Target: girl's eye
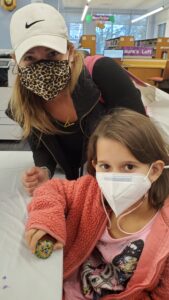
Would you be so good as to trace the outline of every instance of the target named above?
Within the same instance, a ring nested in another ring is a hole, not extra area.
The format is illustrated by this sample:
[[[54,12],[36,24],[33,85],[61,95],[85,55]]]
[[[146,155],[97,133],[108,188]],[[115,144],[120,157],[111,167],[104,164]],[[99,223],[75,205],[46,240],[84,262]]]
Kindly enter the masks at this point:
[[[127,164],[127,166],[126,164],[124,168],[125,170],[126,171],[130,171],[134,170],[135,166],[131,164]]]
[[[106,164],[98,164],[99,169],[103,170],[107,170],[106,171],[110,169],[110,165]]]

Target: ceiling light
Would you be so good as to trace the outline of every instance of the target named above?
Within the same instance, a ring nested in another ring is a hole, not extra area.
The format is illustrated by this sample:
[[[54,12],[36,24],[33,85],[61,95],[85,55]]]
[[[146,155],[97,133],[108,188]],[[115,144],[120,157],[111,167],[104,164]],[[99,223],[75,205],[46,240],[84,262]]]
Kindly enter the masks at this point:
[[[149,16],[157,13],[158,12],[162,11],[164,8],[162,5],[160,8],[159,6],[159,8],[149,12],[150,13],[147,13],[135,19],[131,20],[131,23],[134,23],[140,20]]]
[[[85,5],[82,15],[81,20],[83,22],[87,12],[89,8],[89,6],[87,5]]]
[[[87,0],[87,3],[90,3],[91,1],[92,0]]]

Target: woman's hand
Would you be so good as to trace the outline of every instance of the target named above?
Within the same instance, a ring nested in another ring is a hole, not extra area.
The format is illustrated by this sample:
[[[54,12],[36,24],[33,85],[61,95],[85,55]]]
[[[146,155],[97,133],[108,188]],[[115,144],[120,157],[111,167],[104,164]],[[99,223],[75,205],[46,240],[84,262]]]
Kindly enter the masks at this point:
[[[32,167],[32,168],[26,171],[22,177],[22,182],[27,192],[30,196],[32,196],[34,189],[44,182],[48,180],[49,178],[49,176],[48,169],[37,167]]]
[[[38,241],[44,236],[48,233],[42,230],[34,229],[29,229],[31,230],[26,231],[25,236],[26,241],[32,253],[35,253],[36,246]],[[56,241],[55,245],[54,243],[54,248],[53,248],[54,250],[61,249],[63,248],[63,244],[60,242]]]

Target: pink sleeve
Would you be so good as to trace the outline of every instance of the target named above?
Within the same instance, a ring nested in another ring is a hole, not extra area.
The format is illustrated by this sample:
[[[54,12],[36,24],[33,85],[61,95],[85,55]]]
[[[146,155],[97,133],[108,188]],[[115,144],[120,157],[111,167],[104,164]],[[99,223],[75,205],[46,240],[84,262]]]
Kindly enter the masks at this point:
[[[164,266],[164,270],[161,273],[159,280],[156,287],[154,287],[153,291],[148,291],[146,290],[141,292],[140,295],[135,296],[137,297],[133,297],[133,300],[168,300],[169,298],[169,257],[166,262],[165,260]],[[131,297],[130,300],[132,299]]]
[[[168,300],[169,298],[169,257],[165,262],[164,269],[160,276],[159,281],[159,282],[156,288],[155,287],[152,293],[151,291],[151,299],[158,300]]]
[[[28,218],[26,226],[26,230],[33,229],[40,229],[45,231],[58,240],[65,244],[66,240],[66,232],[65,213],[69,208],[71,204],[74,185],[75,181],[70,181],[62,179],[51,179],[35,190],[31,203],[28,206]]]

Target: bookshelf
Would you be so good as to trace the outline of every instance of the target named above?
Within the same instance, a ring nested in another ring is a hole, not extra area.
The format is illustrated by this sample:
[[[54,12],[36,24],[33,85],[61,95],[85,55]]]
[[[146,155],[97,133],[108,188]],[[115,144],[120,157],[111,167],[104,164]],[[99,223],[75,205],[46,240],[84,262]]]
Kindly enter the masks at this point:
[[[120,49],[121,47],[130,46],[134,46],[134,36],[121,36],[119,37],[106,40],[105,45],[105,49]]]
[[[139,40],[135,41],[135,46],[148,46],[153,48],[153,58],[164,59],[168,59],[169,57],[169,37],[160,37],[156,38],[143,40]]]

